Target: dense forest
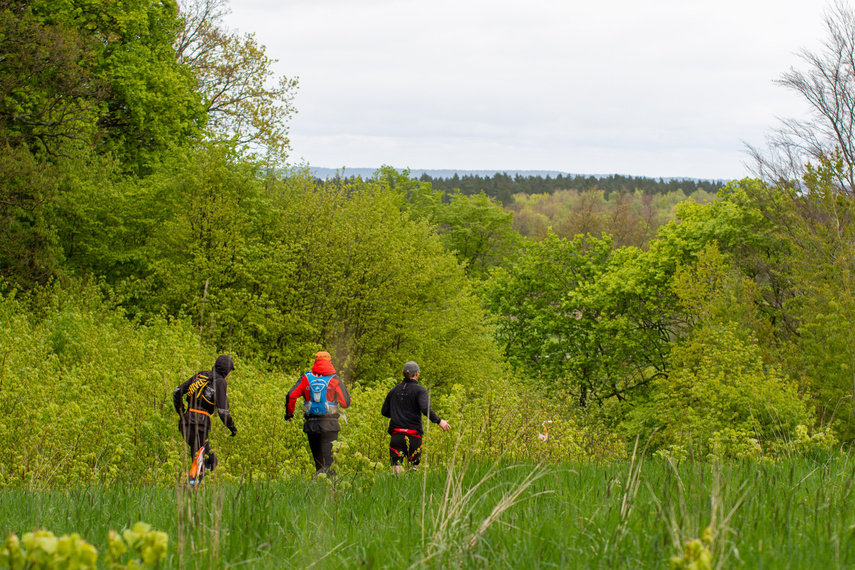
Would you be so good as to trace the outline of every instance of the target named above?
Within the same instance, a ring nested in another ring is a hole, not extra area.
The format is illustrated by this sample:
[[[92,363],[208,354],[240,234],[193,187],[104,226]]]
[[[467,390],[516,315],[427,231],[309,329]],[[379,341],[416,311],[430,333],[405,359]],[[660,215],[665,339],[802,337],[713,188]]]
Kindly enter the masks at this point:
[[[855,190],[850,140],[832,140],[796,164],[757,150],[758,177],[728,182],[667,181],[618,176],[592,179],[417,179],[383,166],[369,179],[317,180],[306,170],[288,164],[288,132],[298,81],[271,73],[272,61],[253,37],[226,30],[217,2],[178,6],[167,0],[89,1],[0,0],[0,145],[0,484],[52,485],[132,476],[141,480],[170,481],[183,453],[171,407],[171,389],[227,351],[238,364],[229,386],[240,435],[222,444],[224,473],[276,477],[301,471],[304,440],[284,428],[282,397],[317,350],[327,350],[355,398],[350,426],[343,433],[364,455],[382,459],[380,401],[406,360],[418,360],[438,410],[489,436],[467,453],[600,460],[626,456],[638,439],[668,457],[781,458],[855,438],[855,287],[853,283]],[[522,446],[545,420],[553,421],[553,447]]]
[[[688,195],[700,190],[713,195],[725,185],[726,181],[639,177],[619,175],[595,176],[572,175],[540,176],[525,176],[518,174],[512,176],[506,173],[497,173],[491,175],[466,174],[462,177],[457,174],[448,178],[432,177],[426,173],[418,177],[420,181],[430,183],[434,189],[441,190],[447,194],[458,190],[465,195],[477,194],[482,192],[505,205],[512,203],[516,194],[553,194],[557,192],[571,190],[582,193],[592,190],[602,191],[607,199],[613,193],[632,193],[639,191],[646,196],[680,191]]]

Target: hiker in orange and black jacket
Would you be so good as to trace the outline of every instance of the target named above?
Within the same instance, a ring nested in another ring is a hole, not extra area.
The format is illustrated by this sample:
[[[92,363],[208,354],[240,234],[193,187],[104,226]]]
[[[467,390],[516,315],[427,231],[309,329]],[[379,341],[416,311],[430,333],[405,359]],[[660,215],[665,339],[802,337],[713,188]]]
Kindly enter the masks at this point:
[[[180,417],[179,428],[194,457],[200,447],[205,447],[205,469],[213,471],[219,461],[211,450],[208,436],[212,426],[211,415],[216,412],[227,429],[235,436],[237,432],[234,421],[229,411],[226,380],[235,366],[231,356],[221,354],[216,360],[212,371],[204,371],[196,373],[176,388],[173,393],[174,406]],[[187,397],[188,411],[184,407],[184,396]]]
[[[297,400],[301,397],[308,403],[311,397],[309,374],[315,377],[324,377],[332,375],[327,384],[326,393],[326,401],[333,404],[332,411],[322,414],[313,414],[307,411],[308,405],[304,406],[305,418],[303,429],[307,436],[316,469],[315,478],[319,473],[328,473],[333,462],[332,451],[332,443],[337,440],[340,429],[338,408],[347,408],[350,404],[350,396],[343,382],[337,375],[328,352],[322,351],[315,354],[315,361],[309,373],[304,374],[290,390],[287,397],[285,421],[291,421],[294,415]]]

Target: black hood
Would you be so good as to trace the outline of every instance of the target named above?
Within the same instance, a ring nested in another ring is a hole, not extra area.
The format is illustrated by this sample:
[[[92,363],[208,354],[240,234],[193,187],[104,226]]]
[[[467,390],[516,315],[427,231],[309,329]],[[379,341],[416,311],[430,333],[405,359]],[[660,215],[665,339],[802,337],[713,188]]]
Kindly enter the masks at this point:
[[[225,377],[235,368],[233,360],[230,356],[226,355],[220,355],[215,362],[214,367],[215,375],[221,377]]]

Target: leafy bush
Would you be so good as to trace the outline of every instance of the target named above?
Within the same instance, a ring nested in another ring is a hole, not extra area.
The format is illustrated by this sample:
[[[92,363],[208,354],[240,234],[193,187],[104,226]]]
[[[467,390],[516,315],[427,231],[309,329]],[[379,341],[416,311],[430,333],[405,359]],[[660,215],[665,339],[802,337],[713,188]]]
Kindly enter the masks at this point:
[[[23,484],[34,487],[75,484],[96,481],[134,480],[140,482],[170,482],[181,463],[180,446],[173,445],[175,424],[170,395],[179,378],[191,376],[189,365],[198,360],[213,361],[209,351],[200,347],[184,323],[162,319],[138,327],[103,305],[95,288],[85,287],[75,291],[54,291],[40,299],[18,300],[14,295],[0,296],[0,314],[6,326],[0,328],[0,351],[5,357],[2,362],[4,383],[0,387],[0,484]]]
[[[0,568],[6,568],[10,570],[38,569],[49,570],[86,570],[96,568],[98,553],[95,547],[85,541],[76,533],[59,537],[46,530],[25,533],[20,540],[15,533],[10,534],[0,550]],[[107,551],[105,555],[105,567],[110,570],[156,568],[166,556],[168,545],[168,535],[164,532],[153,530],[149,524],[138,522],[130,529],[124,530],[121,535],[113,530],[109,531]]]
[[[763,452],[761,445],[753,434],[743,429],[736,430],[731,428],[724,428],[723,430],[714,432],[709,441],[710,451],[709,459],[721,461],[731,459],[752,461],[759,459]]]
[[[674,367],[669,377],[655,380],[652,398],[631,411],[623,427],[630,433],[637,433],[650,440],[653,450],[677,445],[689,449],[702,457],[714,452],[714,446],[726,453],[745,454],[753,444],[747,439],[754,439],[761,445],[775,441],[788,441],[798,425],[812,425],[813,417],[806,403],[801,399],[797,386],[771,368],[764,367],[758,346],[743,341],[736,333],[734,323],[726,323],[719,326],[698,328],[690,338],[673,349]]]

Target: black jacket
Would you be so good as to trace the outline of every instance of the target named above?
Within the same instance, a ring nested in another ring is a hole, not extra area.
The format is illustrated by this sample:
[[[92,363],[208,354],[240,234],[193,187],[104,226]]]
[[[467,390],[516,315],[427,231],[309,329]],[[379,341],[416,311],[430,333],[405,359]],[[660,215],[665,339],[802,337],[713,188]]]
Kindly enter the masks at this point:
[[[414,379],[404,378],[404,380],[391,389],[386,397],[381,410],[383,416],[390,418],[388,431],[391,435],[396,428],[414,430],[423,436],[422,415],[427,416],[431,422],[439,424],[441,420],[431,408],[427,390]]]
[[[203,371],[195,374],[176,388],[173,393],[173,401],[175,409],[187,425],[201,424],[210,430],[211,424],[210,416],[217,413],[225,426],[231,431],[235,431],[235,423],[229,411],[226,380],[221,374],[210,371]],[[188,409],[185,414],[184,399],[186,395]],[[206,413],[195,412],[191,410],[199,410]]]

